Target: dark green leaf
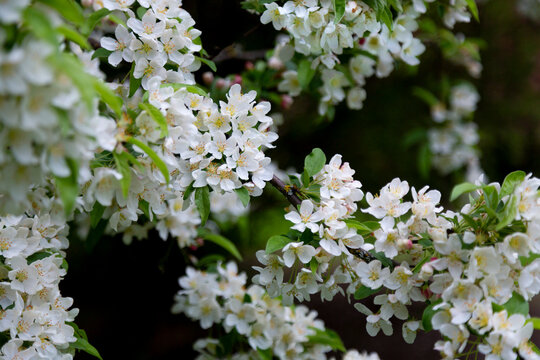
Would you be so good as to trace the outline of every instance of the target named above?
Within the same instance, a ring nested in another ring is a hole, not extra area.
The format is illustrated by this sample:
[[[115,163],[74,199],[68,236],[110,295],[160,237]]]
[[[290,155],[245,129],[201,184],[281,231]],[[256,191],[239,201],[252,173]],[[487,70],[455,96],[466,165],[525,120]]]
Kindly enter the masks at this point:
[[[92,55],[92,59],[99,58],[106,58],[113,52],[102,48],[97,48]]]
[[[518,201],[516,196],[512,195],[505,205],[504,210],[501,214],[498,214],[499,222],[496,227],[497,232],[512,223],[515,219],[518,211],[517,207],[518,205]]]
[[[131,183],[131,168],[129,165],[129,161],[123,154],[125,153],[118,153],[114,152],[113,154],[115,161],[116,166],[122,177],[120,180],[120,184],[122,189],[122,193],[125,199],[128,199],[129,191]]]
[[[265,350],[257,349],[257,352],[261,360],[272,360],[273,358],[273,351],[271,347]]]
[[[298,66],[297,74],[298,78],[298,81],[303,90],[307,89],[316,72],[315,69],[311,69],[311,61],[305,59],[303,60],[302,60]]]
[[[85,22],[81,28],[82,35],[89,36],[99,21],[104,17],[110,14],[111,10],[105,9],[107,8],[103,8],[96,11],[94,12],[88,16]]]
[[[281,249],[286,245],[292,241],[287,237],[279,235],[275,235],[270,238],[267,242],[265,250],[267,254],[270,254],[276,251]]]
[[[55,181],[57,190],[63,203],[66,215],[70,214],[74,207],[76,198],[79,194],[78,175],[78,165],[76,161],[67,157],[66,160],[71,172],[70,176],[62,178],[55,176]]]
[[[514,171],[506,176],[500,190],[500,198],[502,198],[513,193],[515,189],[518,185],[522,183],[526,176],[525,172],[521,171]]]
[[[73,343],[70,343],[70,347],[74,348],[75,349],[83,351],[99,359],[103,360],[99,353],[97,349],[93,346],[86,340],[82,338],[77,338],[77,341]]]
[[[210,69],[214,72],[218,71],[217,70],[216,64],[212,61],[208,59],[203,58],[198,56],[195,57],[203,63],[210,67]]]
[[[478,23],[479,21],[479,15],[477,6],[475,0],[465,0],[470,11],[473,16]]]
[[[86,50],[90,50],[92,49],[86,38],[79,33],[78,31],[67,25],[59,25],[61,26],[57,27],[57,31],[63,35],[68,40],[73,42],[77,44],[82,48]]]
[[[33,254],[27,257],[27,261],[29,265],[30,264],[36,261],[46,258],[50,257],[52,254],[52,253],[44,251],[42,251]]]
[[[433,328],[432,323],[432,319],[434,315],[434,314],[439,311],[437,310],[432,309],[443,300],[440,299],[433,303],[432,303],[426,307],[423,313],[422,318],[422,324],[425,332],[430,332]]]
[[[326,157],[323,151],[319,148],[315,148],[305,159],[304,163],[304,167],[309,176],[315,176],[318,172],[322,170],[326,162]]]
[[[193,185],[194,185],[194,181],[190,183],[190,184],[186,189],[184,192],[183,197],[183,201],[184,201],[182,210],[186,210],[189,206],[191,201],[190,196],[193,192],[195,189]]]
[[[244,187],[240,187],[242,188],[235,189],[235,191],[238,197],[244,206],[245,207],[247,207],[249,203],[250,199],[250,195],[248,190]]]
[[[424,102],[430,106],[434,106],[440,103],[439,99],[437,97],[427,90],[420,87],[414,87],[412,90],[413,95],[419,98],[424,101]]]
[[[43,3],[49,6],[57,11],[67,20],[79,26],[83,25],[85,20],[82,8],[79,4],[72,0],[39,0],[39,2]]]
[[[233,242],[222,236],[217,234],[214,234],[204,229],[199,229],[199,236],[207,240],[212,242],[228,251],[232,255],[239,260],[242,260],[242,257],[240,253]]]
[[[195,191],[195,204],[201,217],[201,226],[205,225],[210,213],[210,203],[209,190],[208,185],[204,187],[198,188]]]
[[[93,77],[94,88],[101,98],[115,113],[119,118],[122,116],[122,111],[123,101],[120,97],[116,95],[112,89],[101,80]]]
[[[342,341],[339,336],[335,331],[329,329],[323,330],[314,327],[310,327],[310,329],[314,330],[316,334],[308,335],[308,342],[312,344],[316,344],[327,345],[331,347],[332,349],[337,350],[344,352],[346,351]]]
[[[170,179],[170,175],[166,165],[163,161],[150,147],[139,140],[135,138],[130,138],[126,141],[136,146],[148,155],[153,161],[156,166],[164,176],[166,183],[169,183]]]
[[[346,1],[344,0],[333,0],[335,15],[334,19],[334,23],[339,23],[343,17],[345,12]]]
[[[148,103],[140,103],[139,108],[146,111],[150,116],[159,126],[161,130],[161,136],[164,137],[168,135],[168,125],[166,120],[164,116],[159,109],[152,105]]]
[[[90,220],[91,228],[95,228],[101,219],[102,219],[104,212],[106,208],[97,201],[95,201],[94,205],[91,212],[90,213]]]
[[[451,193],[450,201],[453,201],[463,194],[464,194],[478,189],[482,187],[474,184],[466,182],[467,183],[462,183],[454,187]]]
[[[354,294],[354,298],[357,300],[360,300],[368,297],[380,291],[382,289],[380,288],[376,289],[372,289],[366,286],[362,285],[356,290]]]

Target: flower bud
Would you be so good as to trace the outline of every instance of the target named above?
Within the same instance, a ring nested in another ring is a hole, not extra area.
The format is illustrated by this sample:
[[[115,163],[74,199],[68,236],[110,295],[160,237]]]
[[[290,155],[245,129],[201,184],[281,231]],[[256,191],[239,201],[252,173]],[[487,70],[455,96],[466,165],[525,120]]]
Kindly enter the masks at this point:
[[[268,60],[268,66],[272,69],[277,70],[281,69],[284,65],[282,61],[278,58],[273,56]]]
[[[202,74],[202,76],[203,82],[207,85],[211,85],[214,80],[214,74],[211,72],[206,72]]]
[[[284,109],[289,109],[292,104],[294,100],[293,99],[291,96],[285,94],[281,96],[281,107]]]

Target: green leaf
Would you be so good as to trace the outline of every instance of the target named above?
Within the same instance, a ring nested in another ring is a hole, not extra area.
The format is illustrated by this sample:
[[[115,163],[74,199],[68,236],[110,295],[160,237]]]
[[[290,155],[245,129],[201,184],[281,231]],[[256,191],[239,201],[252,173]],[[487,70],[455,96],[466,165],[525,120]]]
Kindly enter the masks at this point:
[[[464,194],[478,189],[482,187],[474,184],[466,182],[467,183],[462,183],[454,187],[451,193],[450,201],[453,201],[463,194]]]
[[[109,15],[109,19],[115,23],[119,25],[121,25],[127,29],[128,27],[126,23],[121,19],[114,14],[115,13],[110,13]]]
[[[391,259],[390,259],[384,255],[384,252],[373,252],[372,255],[381,262],[383,266],[388,267],[393,270],[394,266],[394,264]]]
[[[208,59],[203,58],[198,56],[196,56],[197,59],[208,66],[213,72],[217,72],[217,68],[215,63],[212,61]]]
[[[29,265],[30,264],[36,261],[46,258],[50,257],[52,254],[52,253],[44,251],[40,251],[40,252],[35,253],[27,257],[27,261]]]
[[[275,235],[271,237],[270,237],[268,241],[267,240],[266,248],[265,250],[267,254],[270,254],[276,251],[281,249],[289,243],[292,241],[287,237],[280,235]]]
[[[540,258],[540,254],[532,254],[528,257],[520,256],[519,259],[522,266],[526,266],[530,264],[535,260],[539,258]]]
[[[43,3],[49,6],[57,11],[67,20],[79,26],[83,25],[85,20],[82,8],[79,4],[72,0],[39,0],[39,2]]]
[[[81,30],[82,34],[88,37],[91,33],[99,21],[104,17],[110,14],[111,10],[104,8],[97,10],[88,16],[85,22],[81,28]]]
[[[430,106],[434,106],[440,103],[439,99],[429,91],[420,87],[414,87],[412,90],[413,95],[419,98],[424,101],[424,102]]]
[[[261,350],[263,349],[257,349],[257,352],[261,360],[272,360],[273,358],[273,351],[271,347],[267,348],[269,349]]]
[[[488,186],[483,186],[482,189],[484,193],[484,199],[488,208],[492,209],[494,211],[496,210],[498,205],[499,199],[498,193],[495,187],[490,185],[486,185]]]
[[[517,197],[513,195],[507,202],[502,213],[498,214],[499,222],[496,227],[496,231],[500,230],[512,223],[515,219],[517,214],[518,208],[517,210],[518,202]]]
[[[179,83],[165,83],[161,85],[162,87],[167,86],[174,87],[172,88],[176,91],[180,89],[184,88],[189,92],[199,95],[203,96],[207,96],[208,95],[206,91],[200,87],[196,85],[183,84]]]
[[[346,1],[344,0],[333,0],[335,15],[334,19],[334,23],[339,23],[343,17],[345,12]]]
[[[63,35],[68,40],[74,42],[80,46],[82,48],[86,50],[90,50],[92,49],[86,38],[78,32],[78,31],[67,25],[59,25],[61,26],[57,27],[57,31]]]
[[[307,89],[316,72],[315,69],[311,69],[311,61],[305,59],[303,60],[302,60],[298,66],[297,75],[299,83],[303,90]]]
[[[82,99],[86,104],[90,111],[93,107],[94,101],[96,94],[96,86],[92,86],[97,79],[86,72],[84,67],[78,58],[74,54],[60,53],[50,59],[52,64],[59,72],[65,73],[72,81],[77,88],[80,94]]]
[[[327,345],[331,347],[332,349],[337,350],[344,352],[346,351],[342,341],[339,336],[335,331],[329,329],[323,330],[314,327],[310,327],[310,329],[314,330],[316,334],[308,335],[308,342],[312,344],[316,344]]]
[[[135,138],[128,138],[127,141],[129,143],[136,146],[148,155],[153,161],[156,166],[164,176],[166,183],[169,183],[170,179],[170,175],[166,165],[160,157],[146,144]]]
[[[525,322],[531,322],[533,325],[534,329],[539,330],[540,330],[540,318],[534,317],[533,317],[529,319]]]
[[[315,176],[318,172],[322,170],[326,162],[326,157],[323,151],[319,148],[315,148],[305,159],[304,163],[304,167],[309,176]]]
[[[104,212],[106,208],[97,201],[95,201],[94,205],[91,212],[90,213],[90,220],[91,228],[95,228],[101,219],[102,219]]]
[[[412,271],[413,273],[417,273],[421,270],[422,266],[430,260],[432,256],[431,252],[427,251],[424,256],[418,264],[416,264]]]
[[[247,207],[249,203],[250,199],[250,195],[248,190],[244,187],[240,187],[242,188],[235,189],[235,191],[238,197],[241,201],[245,208],[246,207]]]
[[[159,109],[152,105],[148,103],[140,103],[139,108],[146,111],[150,116],[159,126],[161,130],[161,136],[164,137],[168,135],[168,125],[166,120],[164,116]]]
[[[199,229],[199,236],[206,240],[212,242],[226,250],[236,258],[241,261],[242,257],[240,253],[233,242],[222,236],[217,234],[214,234],[204,229]]]
[[[135,78],[133,74],[134,72],[135,66],[135,62],[133,62],[132,67],[130,71],[130,75],[129,92],[129,97],[132,97],[135,93],[140,87],[141,86],[142,78]]]
[[[360,300],[368,297],[380,291],[382,289],[380,288],[376,289],[372,289],[364,285],[362,285],[355,291],[354,296],[355,300]]]
[[[225,262],[225,260],[226,260],[224,256],[219,254],[212,254],[204,257],[198,260],[196,264],[198,268],[202,267],[206,267],[217,264],[219,262]]]
[[[66,215],[70,214],[74,207],[76,199],[79,194],[78,175],[78,164],[75,160],[70,158],[66,158],[66,161],[70,169],[71,174],[67,177],[63,177],[63,178],[55,176],[56,188],[58,192],[63,203]]]
[[[183,197],[183,201],[184,201],[182,210],[186,210],[189,206],[191,201],[190,196],[193,192],[195,189],[193,185],[194,185],[194,181],[192,182],[191,182],[184,192]]]
[[[100,58],[106,58],[113,52],[102,48],[97,48],[92,55],[91,59]]]
[[[529,315],[529,302],[524,299],[519,293],[513,292],[512,296],[505,304],[496,306],[494,308],[494,311],[501,311],[499,310],[495,310],[495,308],[500,307],[507,310],[509,315],[514,314],[521,314],[525,316]],[[492,304],[495,305],[497,304]]]
[[[514,171],[506,176],[500,190],[500,198],[503,198],[504,196],[512,194],[517,186],[522,183],[526,176],[525,172],[521,171]]]
[[[97,349],[88,342],[88,340],[81,338],[77,338],[76,342],[72,343],[70,343],[70,347],[71,347],[75,349],[83,351],[101,360],[103,360]]]
[[[345,219],[347,220],[344,220],[348,227],[354,228],[358,230],[360,235],[364,235],[369,234],[376,230],[380,227],[379,223],[375,221],[359,222],[360,221],[349,219]]]
[[[118,96],[114,92],[114,91],[101,80],[93,77],[94,88],[101,98],[115,113],[118,117],[122,117],[122,112],[123,100]]]
[[[129,161],[123,154],[125,153],[118,153],[114,152],[113,154],[115,161],[116,166],[122,177],[120,180],[120,184],[122,189],[122,193],[124,198],[128,198],[131,181],[131,168],[129,165]]]
[[[478,23],[479,21],[479,15],[477,6],[475,0],[465,0],[470,11],[473,16]]]
[[[205,225],[210,213],[210,207],[209,186],[198,188],[195,191],[195,204],[201,217],[201,226]]]
[[[49,43],[56,49],[58,46],[57,33],[46,15],[42,12],[32,7],[27,7],[23,12],[22,16],[24,23],[30,30],[35,36]]]
[[[432,324],[432,319],[436,312],[440,311],[432,309],[443,300],[440,299],[433,303],[432,303],[426,307],[422,315],[422,324],[425,332],[429,332],[433,329]]]

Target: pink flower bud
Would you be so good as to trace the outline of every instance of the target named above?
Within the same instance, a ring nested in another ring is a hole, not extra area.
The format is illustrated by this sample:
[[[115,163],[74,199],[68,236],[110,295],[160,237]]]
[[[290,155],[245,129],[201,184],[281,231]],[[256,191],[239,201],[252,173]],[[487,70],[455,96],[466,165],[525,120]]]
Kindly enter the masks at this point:
[[[207,85],[211,85],[214,80],[214,74],[211,72],[204,72],[202,76],[203,82]]]
[[[281,107],[284,109],[288,109],[292,105],[294,101],[292,97],[288,95],[285,94],[281,96]]]

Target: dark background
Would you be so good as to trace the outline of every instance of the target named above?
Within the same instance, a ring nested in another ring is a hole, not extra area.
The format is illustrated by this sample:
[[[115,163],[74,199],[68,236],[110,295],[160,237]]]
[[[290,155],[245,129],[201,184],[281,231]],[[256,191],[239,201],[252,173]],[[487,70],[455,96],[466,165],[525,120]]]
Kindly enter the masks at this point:
[[[174,294],[180,289],[177,280],[184,273],[186,264],[183,256],[172,241],[165,242],[152,232],[148,239],[125,246],[119,237],[103,237],[91,252],[87,252],[83,242],[74,238],[68,252],[69,272],[61,286],[64,296],[72,296],[80,313],[76,320],[79,326],[87,331],[90,341],[100,352],[104,359],[190,359],[194,357],[191,347],[195,340],[206,335],[199,325],[182,316],[170,314]],[[321,147],[328,156],[339,152],[357,171],[356,178],[362,182],[364,191],[375,191],[395,177],[406,179],[417,188],[429,184],[443,193],[443,202],[448,205],[448,193],[459,179],[459,175],[440,176],[432,171],[427,179],[420,177],[417,164],[418,149],[404,147],[403,140],[410,129],[430,125],[429,111],[426,106],[410,93],[414,85],[429,87],[445,72],[464,79],[469,78],[463,69],[442,62],[437,49],[429,47],[417,72],[406,69],[398,70],[386,79],[369,79],[366,88],[368,97],[361,111],[349,111],[343,106],[337,108],[335,120],[331,123],[317,121],[316,104],[307,98],[298,98],[286,115],[284,125],[280,127],[277,148],[267,153],[283,167],[302,167],[303,159],[314,147]],[[475,118],[480,130],[481,163],[491,181],[501,181],[508,172],[520,169],[540,175],[540,25],[524,18],[515,11],[515,0],[492,0],[480,8],[481,22],[456,26],[466,34],[484,39],[487,45],[482,54],[484,69],[481,79],[474,81],[482,97]],[[204,47],[213,56],[235,42],[241,42],[245,49],[269,49],[273,47],[274,28],[260,24],[258,18],[241,9],[237,0],[185,0],[184,5],[197,22],[196,27],[201,30]],[[313,302],[310,307],[317,309],[326,326],[335,330],[341,335],[346,347],[379,352],[382,359],[439,359],[432,347],[437,338],[436,332],[419,335],[414,345],[407,345],[401,338],[401,325],[394,325],[396,336],[388,338],[381,334],[373,339],[365,333],[365,318],[338,295],[332,303]],[[253,201],[252,206],[256,211],[243,220],[241,229],[229,229],[227,236],[238,241],[245,260],[241,267],[251,275],[255,249],[262,249],[268,237],[285,229],[282,208],[286,203],[269,189],[264,196]],[[218,74],[223,76],[243,70],[244,61],[228,60],[218,64]],[[220,251],[210,245],[205,245],[201,252]],[[91,358],[85,354],[78,354],[79,359]],[[538,345],[540,338],[534,334]]]

